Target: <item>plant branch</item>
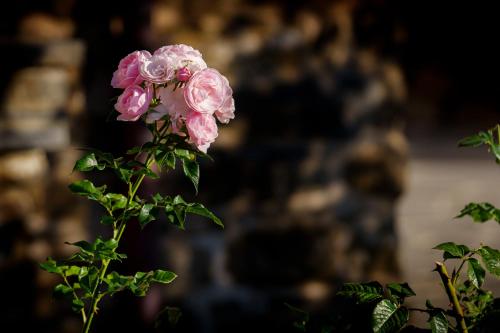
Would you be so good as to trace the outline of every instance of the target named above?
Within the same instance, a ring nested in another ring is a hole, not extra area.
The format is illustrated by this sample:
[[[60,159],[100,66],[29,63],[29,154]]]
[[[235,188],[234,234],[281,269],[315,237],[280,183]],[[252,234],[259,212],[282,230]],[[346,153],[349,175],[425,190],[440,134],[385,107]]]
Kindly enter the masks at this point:
[[[103,259],[98,275],[92,294],[91,303],[88,314],[88,320],[84,324],[82,333],[89,333],[94,315],[97,311],[97,305],[104,294],[99,293],[99,287],[104,279],[108,267],[110,263],[110,259]],[[116,222],[120,221],[119,228],[113,227],[113,238],[119,243],[126,227],[125,213],[133,200],[141,184],[145,177],[145,174],[141,174],[136,180],[132,186],[129,182],[129,193],[127,203],[122,215]],[[145,165],[148,169],[154,163],[154,152],[148,152]],[[157,136],[154,137],[153,143],[157,144],[163,137],[166,126],[164,124],[161,128]],[[118,248],[118,246],[114,249]]]
[[[442,281],[448,297],[453,307],[454,313],[457,323],[457,327],[460,327],[460,332],[464,333],[468,333],[468,331],[464,316],[463,310],[459,302],[454,285],[453,284],[448,273],[445,265],[440,262],[435,262],[436,266],[435,270],[437,271],[440,276]]]
[[[463,258],[462,257],[462,261],[458,269],[452,276],[452,284],[455,285],[459,277],[461,271],[464,265],[468,260],[470,258],[475,254],[475,251],[471,251],[473,252]]]
[[[467,260],[466,259],[462,259],[462,261],[457,271],[452,274],[452,276],[451,281],[453,285],[455,285],[459,277],[461,271],[464,265]]]
[[[80,299],[73,288],[72,287],[68,280],[67,281],[67,277],[63,272],[62,276],[65,283],[68,287],[72,289],[73,297],[76,299],[80,300]],[[81,312],[82,318],[83,324],[84,322],[84,325],[87,320],[84,307],[80,310]]]

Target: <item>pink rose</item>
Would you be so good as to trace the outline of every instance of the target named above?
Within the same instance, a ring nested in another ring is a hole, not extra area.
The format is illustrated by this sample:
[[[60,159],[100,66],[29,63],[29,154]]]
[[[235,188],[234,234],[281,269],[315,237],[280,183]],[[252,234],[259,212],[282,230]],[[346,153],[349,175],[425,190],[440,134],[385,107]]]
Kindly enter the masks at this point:
[[[136,121],[143,114],[148,110],[150,103],[152,99],[152,90],[150,86],[143,88],[137,85],[132,85],[127,87],[119,97],[115,105],[115,109],[121,114],[117,118],[117,120],[128,121]]]
[[[139,73],[139,64],[140,66],[139,58],[142,52],[140,51],[134,51],[122,59],[121,59],[119,63],[118,68],[113,74],[111,85],[114,88],[125,88],[129,86],[134,84],[138,84],[142,82],[142,78]]]
[[[183,68],[178,69],[176,73],[176,77],[178,81],[183,82],[187,82],[191,76],[192,75],[190,70],[186,67],[181,67]]]
[[[186,126],[191,142],[196,145],[199,150],[206,153],[211,143],[215,141],[215,140],[218,135],[218,131],[216,122],[213,116],[206,114],[199,113],[191,110],[187,113],[186,120]]]
[[[220,109],[218,109],[215,113],[215,115],[220,122],[226,124],[232,119],[234,119],[234,115],[235,107],[234,100],[232,96],[233,92],[229,85],[228,79],[223,76],[224,79],[228,87],[225,100]]]
[[[202,57],[202,55],[199,51],[195,49],[190,46],[182,44],[178,44],[176,45],[172,45],[164,46],[155,51],[153,55],[162,55],[167,57],[173,59],[172,64],[175,70],[186,67],[190,73],[194,73],[208,67]]]
[[[208,68],[194,74],[187,83],[184,89],[184,95],[186,102],[190,108],[198,112],[211,115],[222,107],[227,98],[229,86],[227,79],[214,69]]]
[[[173,79],[175,74],[175,59],[167,54],[156,54],[152,55],[148,52],[144,51],[139,58],[140,63],[139,71],[141,76],[146,80],[153,83],[162,84],[167,82]]]
[[[183,92],[183,88],[177,88],[175,91],[170,87],[156,89],[160,99],[160,103],[153,111],[149,112],[146,121],[150,123],[160,119],[165,115],[169,115],[172,123],[172,131],[179,134],[182,120],[186,115],[188,107],[184,99]]]
[[[235,115],[234,116],[235,106],[234,99],[231,93],[226,99],[226,100],[220,109],[215,112],[215,115],[220,122],[226,124],[232,119],[234,119]]]

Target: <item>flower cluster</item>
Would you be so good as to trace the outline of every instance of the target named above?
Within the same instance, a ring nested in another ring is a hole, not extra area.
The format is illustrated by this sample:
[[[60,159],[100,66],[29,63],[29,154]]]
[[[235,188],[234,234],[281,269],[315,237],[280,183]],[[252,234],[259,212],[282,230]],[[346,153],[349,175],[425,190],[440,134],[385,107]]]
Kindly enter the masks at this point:
[[[218,134],[216,119],[220,122],[225,124],[234,118],[234,100],[232,96],[232,90],[227,79],[215,69],[208,68],[199,51],[185,44],[162,46],[152,54],[147,51],[134,51],[121,60],[110,84],[115,88],[125,89],[119,97],[114,107],[120,114],[117,119],[124,121],[135,121],[142,117],[149,123],[159,120],[165,120],[169,121],[171,133],[187,137],[189,142],[193,144],[201,151],[206,152],[210,145],[216,138]]]

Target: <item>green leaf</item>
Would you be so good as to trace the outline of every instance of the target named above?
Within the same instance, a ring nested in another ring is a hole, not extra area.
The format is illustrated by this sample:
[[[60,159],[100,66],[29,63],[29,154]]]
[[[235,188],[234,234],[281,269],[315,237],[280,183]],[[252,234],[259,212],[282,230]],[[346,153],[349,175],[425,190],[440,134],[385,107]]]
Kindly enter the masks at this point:
[[[115,251],[118,246],[118,241],[114,239],[111,239],[104,241],[98,238],[94,243],[95,249],[94,253],[97,259],[102,260],[102,259],[115,260],[120,260],[128,257],[124,254],[120,254],[115,252]]]
[[[84,264],[88,265],[93,264],[93,263],[95,259],[93,254],[89,252],[81,251],[74,254],[67,259],[66,258],[65,262],[70,263],[75,263],[79,265]]]
[[[164,207],[165,212],[167,216],[167,220],[171,223],[177,226],[181,229],[184,229],[185,221],[187,213],[199,215],[208,218],[218,225],[223,227],[222,221],[214,214],[203,205],[199,203],[189,203],[184,200],[180,195],[175,196],[173,199],[169,196],[163,197],[157,193],[153,198],[154,205],[156,205],[159,207]]]
[[[186,176],[190,179],[193,184],[195,188],[196,194],[198,191],[198,186],[200,174],[199,165],[196,160],[191,160],[183,157],[182,161],[183,171],[185,175]]]
[[[156,220],[157,210],[156,206],[153,204],[146,204],[144,205],[143,205],[139,213],[139,217],[138,217],[141,227],[143,227],[149,223],[154,220]]]
[[[129,287],[130,290],[137,296],[145,296],[146,292],[148,291],[153,273],[152,271],[148,272],[138,272],[134,275],[133,280]]]
[[[109,153],[105,153],[95,149],[93,149],[88,151],[85,155],[78,160],[75,165],[73,171],[90,171],[95,168],[99,170],[103,170],[107,167],[115,169],[118,165],[122,158],[114,159],[113,155]]]
[[[92,293],[94,288],[97,281],[98,270],[97,267],[92,266],[90,267],[82,267],[82,268],[78,277],[78,281],[83,290],[84,290],[88,293]]]
[[[118,241],[114,239],[110,239],[105,241],[102,241],[98,238],[96,242],[96,250],[101,251],[114,251],[118,246]]]
[[[165,163],[169,168],[174,169],[175,169],[176,162],[176,158],[174,154],[172,152],[168,152],[166,156]]]
[[[498,125],[494,128],[490,129],[487,131],[482,131],[475,135],[468,137],[464,139],[459,142],[459,146],[472,147],[476,147],[482,145],[488,146],[488,151],[492,153],[499,164],[500,160],[500,142],[498,142],[500,139],[500,125]],[[494,136],[499,136],[496,140]]]
[[[452,242],[446,242],[438,245],[433,248],[434,249],[440,250],[444,251],[443,256],[444,259],[457,258],[461,258],[470,253],[470,249],[467,246],[463,245],[459,245]]]
[[[434,313],[432,313],[428,321],[431,329],[432,333],[447,333],[448,331],[448,321],[445,314],[441,311]]]
[[[162,168],[167,167],[171,169],[175,169],[176,159],[175,155],[172,151],[168,151],[158,150],[156,152],[155,159],[158,165]]]
[[[93,183],[88,180],[80,180],[82,181],[77,181],[69,185],[69,189],[74,193],[84,196],[92,200],[100,201],[103,197],[103,193],[107,187],[105,185],[100,187],[95,187]]]
[[[150,169],[145,166],[143,167],[138,169],[134,171],[134,175],[144,175],[150,178],[154,179],[158,179],[160,178],[159,175],[158,175]]]
[[[93,243],[89,243],[85,241],[81,241],[73,243],[66,242],[66,244],[75,246],[80,248],[81,253],[80,251],[79,255],[83,258],[82,259],[90,261],[107,259],[110,260],[120,260],[126,258],[126,255],[114,252],[118,245],[118,243],[115,239],[111,239],[104,241],[98,237]]]
[[[152,196],[153,201],[155,205],[159,205],[163,203],[166,200],[170,198],[168,197],[163,198],[161,194],[157,193],[156,194]]]
[[[463,209],[462,209],[460,213],[456,218],[461,218],[465,216],[469,216],[476,222],[482,223],[490,220],[494,220],[500,223],[500,209],[498,209],[491,204],[483,202],[484,203],[470,203]]]
[[[378,300],[383,297],[383,287],[378,282],[374,281],[375,282],[363,283],[344,283],[337,294],[337,295],[350,298],[355,298],[358,303],[366,303]]]
[[[194,159],[194,154],[190,152],[190,151],[186,149],[181,149],[177,148],[175,149],[174,150],[174,154],[178,157],[182,159]]]
[[[190,203],[186,208],[186,213],[191,213],[199,215],[208,218],[218,225],[224,228],[224,225],[220,219],[203,205],[199,203]]]
[[[187,203],[180,195],[176,195],[172,201],[172,204],[175,205],[187,205]]]
[[[493,310],[492,307],[495,299],[491,291],[488,291],[480,289],[476,289],[474,294],[470,297],[464,297],[461,302],[465,308],[466,316],[472,319],[476,319],[478,317],[484,317],[485,313]]]
[[[114,271],[110,273],[105,277],[104,281],[108,286],[108,287],[107,291],[112,294],[125,289],[129,287],[133,280],[133,277],[129,276],[125,276],[121,275]]]
[[[205,158],[212,162],[214,161],[212,157],[206,153],[202,152],[198,150],[195,151],[195,152],[197,156],[199,156],[203,158]]]
[[[129,183],[134,173],[133,170],[130,169],[122,166],[115,169],[115,172],[119,179],[126,183]]]
[[[73,242],[74,243],[69,242],[65,242],[65,244],[74,246],[78,247],[82,250],[86,252],[94,252],[95,250],[95,246],[92,244],[86,241],[85,241],[81,240],[83,241]]]
[[[73,289],[63,284],[59,284],[54,287],[53,293],[55,297],[65,297],[72,296],[73,290]]]
[[[172,282],[177,276],[176,274],[170,271],[160,270],[155,270],[152,279],[153,282],[155,282],[167,284]]]
[[[165,210],[168,222],[175,225],[176,226],[181,230],[185,230],[185,208],[183,212],[181,210],[182,208],[175,210],[171,207],[166,207]]]
[[[484,281],[485,277],[485,271],[482,267],[478,260],[474,258],[470,258],[468,261],[468,268],[467,272],[468,278],[471,282],[476,288],[480,288]]]
[[[490,150],[493,154],[494,155],[497,162],[498,164],[500,160],[500,144],[497,145],[492,145],[490,146]]]
[[[152,142],[147,142],[140,146],[136,146],[130,149],[125,153],[129,155],[134,155],[140,152],[149,152],[155,149],[156,145]]]
[[[73,171],[80,171],[84,172],[93,170],[93,169],[99,165],[95,155],[93,152],[91,152],[86,154],[78,160],[77,161],[74,166]]]
[[[127,199],[124,195],[115,193],[109,193],[105,195],[103,200],[100,201],[102,201],[104,206],[108,208],[112,211],[119,209],[124,209],[127,205]]]
[[[50,257],[48,257],[46,262],[39,265],[41,269],[42,269],[50,273],[61,274],[62,272],[61,268],[59,266],[58,268],[57,262]]]
[[[386,287],[390,294],[398,298],[401,302],[407,297],[415,296],[416,294],[406,282],[404,283],[391,283],[386,285]]]
[[[142,147],[140,146],[135,146],[126,151],[126,154],[129,155],[134,155],[140,152],[141,152]]]
[[[108,215],[105,215],[100,218],[100,223],[104,224],[105,225],[112,225],[115,221],[116,220],[112,217]]]
[[[493,138],[489,133],[482,131],[477,134],[464,138],[458,142],[459,147],[477,147],[484,144],[488,144],[488,143],[493,141]]]
[[[166,283],[170,283],[178,276],[174,273],[169,271],[159,270],[154,271],[144,272],[138,272],[133,276],[122,276],[115,272],[110,273],[106,276],[105,281],[108,285],[108,292],[114,293],[121,290],[128,289],[137,296],[144,296],[148,290],[151,282]]]
[[[79,299],[74,298],[72,301],[72,310],[75,312],[80,312],[83,307],[84,309],[84,305],[85,305],[83,301]]]
[[[175,223],[181,230],[185,230],[184,229],[186,214],[186,206],[184,205],[175,205],[173,210],[175,215]]]
[[[478,252],[482,258],[484,264],[486,268],[489,272],[497,277],[500,277],[500,251],[494,249],[487,246],[482,246],[482,247],[478,249]]]
[[[81,269],[81,267],[77,266],[69,266],[68,268],[64,269],[64,275],[67,277],[77,275],[79,275],[79,273]]]
[[[372,317],[372,326],[374,333],[392,333],[397,332],[406,324],[409,319],[409,314],[408,310],[404,307],[398,307],[398,305],[387,299],[382,299],[376,306],[373,312]]]
[[[99,164],[103,164],[107,166],[112,168],[116,168],[117,164],[117,162],[121,160],[122,158],[115,159],[111,153],[102,152],[102,151],[95,149],[90,150],[94,153],[99,163]]]

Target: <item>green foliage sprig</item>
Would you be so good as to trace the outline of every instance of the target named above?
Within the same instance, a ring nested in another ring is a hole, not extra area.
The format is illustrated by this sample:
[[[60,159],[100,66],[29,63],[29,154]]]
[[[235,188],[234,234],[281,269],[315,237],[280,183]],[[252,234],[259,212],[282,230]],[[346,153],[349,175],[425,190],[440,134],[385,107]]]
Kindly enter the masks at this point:
[[[496,332],[500,324],[500,299],[496,299],[490,291],[483,289],[487,272],[500,279],[500,251],[483,244],[476,248],[471,248],[465,245],[452,242],[446,242],[434,246],[435,250],[442,251],[442,261],[436,261],[434,270],[439,276],[449,301],[449,308],[435,307],[428,299],[424,308],[413,308],[406,305],[404,300],[416,294],[407,283],[391,283],[384,287],[376,281],[365,283],[346,283],[337,291],[336,299],[344,305],[337,308],[337,312],[328,323],[314,326],[311,314],[289,306],[300,318],[293,325],[306,333],[313,327],[320,328],[315,330],[322,333],[333,332],[361,332],[370,331],[375,333],[418,332],[428,331],[434,333],[457,332]],[[459,142],[459,147],[476,147],[485,145],[495,158],[496,162],[500,164],[500,124],[491,129],[466,138]],[[500,210],[489,203],[468,203],[456,218],[470,217],[475,222],[481,223],[492,220],[500,223]],[[428,314],[428,329],[418,329],[407,324],[413,311]],[[359,325],[360,318],[371,319],[368,331],[367,326]],[[450,274],[445,263],[455,262]],[[348,306],[354,302],[354,307]]]
[[[121,291],[127,290],[137,296],[145,296],[152,283],[170,284],[177,276],[174,272],[158,269],[145,272],[137,272],[133,275],[123,275],[115,271],[108,271],[109,265],[113,262],[120,262],[126,259],[128,255],[118,252],[119,244],[127,225],[137,220],[142,228],[154,221],[163,213],[166,221],[184,230],[187,215],[193,214],[205,217],[222,227],[222,221],[202,204],[186,202],[180,195],[171,196],[157,193],[150,198],[141,198],[137,193],[141,184],[145,178],[158,179],[157,171],[166,172],[174,170],[180,162],[184,174],[192,183],[197,193],[200,176],[198,157],[209,157],[186,142],[185,138],[172,133],[168,129],[168,118],[146,126],[152,134],[152,140],[142,145],[128,150],[126,157],[115,157],[111,154],[93,149],[88,151],[75,163],[74,171],[82,172],[111,170],[126,186],[126,193],[116,193],[108,190],[106,185],[99,186],[86,179],[77,181],[69,185],[69,189],[74,193],[96,202],[103,207],[105,214],[100,218],[100,222],[111,228],[110,238],[96,238],[93,242],[81,241],[66,244],[76,247],[77,252],[68,258],[59,260],[49,259],[40,265],[42,269],[60,276],[63,280],[54,289],[54,295],[68,298],[71,302],[73,310],[81,315],[83,326],[82,332],[88,333],[95,315],[98,311],[98,304],[106,296],[111,296]]]

